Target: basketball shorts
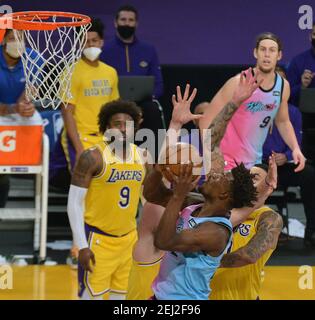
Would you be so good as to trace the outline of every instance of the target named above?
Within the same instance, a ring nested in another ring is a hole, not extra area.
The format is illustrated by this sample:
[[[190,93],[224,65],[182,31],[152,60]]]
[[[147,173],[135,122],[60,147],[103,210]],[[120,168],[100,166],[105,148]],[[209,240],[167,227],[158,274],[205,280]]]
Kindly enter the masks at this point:
[[[160,268],[160,264],[162,257],[155,262],[149,263],[142,263],[134,260],[133,259],[129,277],[128,291],[126,299],[129,300],[146,300],[153,296],[153,292],[151,288],[152,283],[158,274]]]
[[[108,293],[125,294],[127,293],[129,275],[132,262],[132,253],[133,247],[137,239],[137,232],[135,229],[123,237],[114,237],[102,234],[102,232],[95,228],[87,225],[85,225],[85,229],[88,241],[89,247],[95,255],[95,267],[91,263],[94,272],[85,272],[79,263],[78,269],[79,295],[80,298],[85,290],[88,290],[88,293],[93,297],[102,296]]]

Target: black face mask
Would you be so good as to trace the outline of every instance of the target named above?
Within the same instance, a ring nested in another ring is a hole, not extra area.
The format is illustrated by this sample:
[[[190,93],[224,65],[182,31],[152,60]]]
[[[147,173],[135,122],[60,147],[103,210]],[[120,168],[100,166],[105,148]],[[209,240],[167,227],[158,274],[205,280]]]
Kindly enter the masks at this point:
[[[312,38],[312,45],[315,50],[315,38]]]
[[[126,39],[128,39],[134,35],[135,31],[135,27],[127,26],[119,26],[118,25],[117,30],[121,38]]]

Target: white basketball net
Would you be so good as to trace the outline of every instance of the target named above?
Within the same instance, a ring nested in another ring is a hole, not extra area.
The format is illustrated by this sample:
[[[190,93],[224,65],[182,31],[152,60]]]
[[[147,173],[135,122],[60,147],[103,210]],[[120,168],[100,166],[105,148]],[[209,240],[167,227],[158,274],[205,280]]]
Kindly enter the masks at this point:
[[[60,102],[67,101],[72,97],[70,89],[70,82],[75,64],[81,56],[83,50],[86,43],[86,34],[91,24],[87,24],[76,27],[74,26],[63,26],[59,27],[54,30],[14,30],[14,34],[18,44],[18,50],[21,55],[24,69],[26,84],[25,89],[27,98],[44,108],[51,107],[55,110],[60,104]],[[57,22],[61,17],[52,16],[49,20],[45,19],[43,23],[48,22]],[[34,16],[31,21],[42,21],[40,17]],[[68,19],[76,22],[78,18],[73,17]]]

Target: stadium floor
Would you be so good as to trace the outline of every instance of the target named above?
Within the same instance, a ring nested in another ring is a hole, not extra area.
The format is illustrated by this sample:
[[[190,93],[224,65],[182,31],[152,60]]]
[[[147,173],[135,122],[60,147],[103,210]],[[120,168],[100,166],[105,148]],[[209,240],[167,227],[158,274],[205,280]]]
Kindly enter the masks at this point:
[[[77,291],[76,271],[65,265],[49,266],[30,265],[30,266],[21,267],[13,266],[13,289],[0,290],[0,300],[7,300],[11,299],[22,300],[64,300],[77,299],[76,295]],[[298,266],[282,266],[280,267],[270,266],[265,268],[265,275],[260,298],[263,300],[315,300],[315,280],[313,276],[312,288],[308,289],[302,289],[298,287],[302,282],[303,273]],[[315,275],[315,267],[312,267],[310,273]]]

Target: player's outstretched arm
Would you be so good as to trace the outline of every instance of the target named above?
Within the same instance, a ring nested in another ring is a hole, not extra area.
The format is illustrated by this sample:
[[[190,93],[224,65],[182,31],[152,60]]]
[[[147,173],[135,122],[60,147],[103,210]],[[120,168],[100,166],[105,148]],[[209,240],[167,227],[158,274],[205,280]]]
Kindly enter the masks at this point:
[[[246,246],[240,248],[234,252],[229,253],[223,256],[221,263],[221,267],[241,267],[250,264],[256,263],[257,260],[265,254],[268,250],[276,248],[277,242],[280,234],[283,227],[283,222],[281,216],[277,213],[271,210],[262,214],[259,220],[257,227],[257,231],[255,235],[249,242]]]
[[[214,147],[218,147],[225,133],[228,123],[240,105],[252,95],[255,90],[259,87],[262,81],[258,82],[257,79],[259,72],[257,71],[255,75],[252,74],[252,70],[250,67],[247,72],[243,72],[240,74],[238,82],[233,91],[233,95],[230,101],[226,103],[221,111],[217,115],[209,126],[209,129],[211,129],[211,142],[212,150]]]
[[[244,101],[249,98],[252,94],[261,84],[263,80],[262,79],[257,83],[257,78],[259,74],[259,70],[254,76],[251,67],[247,71],[243,71],[241,74],[234,77],[228,80],[217,93],[211,101],[203,116],[199,122],[199,126],[201,130],[208,129],[215,119],[220,113],[224,107],[232,101],[238,106]]]

